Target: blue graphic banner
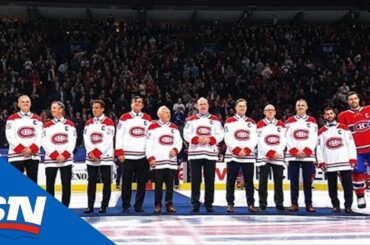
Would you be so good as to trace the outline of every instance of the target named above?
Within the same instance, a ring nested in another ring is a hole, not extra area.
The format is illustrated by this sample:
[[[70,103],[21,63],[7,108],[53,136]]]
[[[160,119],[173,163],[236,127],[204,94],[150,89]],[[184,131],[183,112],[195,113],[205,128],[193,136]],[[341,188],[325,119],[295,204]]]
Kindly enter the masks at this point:
[[[0,244],[25,244],[29,245],[38,244],[112,244],[114,243],[86,222],[33,182],[4,160],[0,159]]]

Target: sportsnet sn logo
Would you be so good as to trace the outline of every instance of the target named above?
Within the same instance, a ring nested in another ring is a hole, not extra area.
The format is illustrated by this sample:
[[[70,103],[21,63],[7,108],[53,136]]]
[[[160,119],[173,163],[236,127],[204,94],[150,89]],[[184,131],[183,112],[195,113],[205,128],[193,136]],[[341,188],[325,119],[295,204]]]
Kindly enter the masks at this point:
[[[8,236],[9,235],[18,237],[23,236],[26,234],[39,235],[44,213],[46,200],[46,196],[38,196],[32,206],[29,196],[10,196],[7,198],[0,195],[0,233]]]

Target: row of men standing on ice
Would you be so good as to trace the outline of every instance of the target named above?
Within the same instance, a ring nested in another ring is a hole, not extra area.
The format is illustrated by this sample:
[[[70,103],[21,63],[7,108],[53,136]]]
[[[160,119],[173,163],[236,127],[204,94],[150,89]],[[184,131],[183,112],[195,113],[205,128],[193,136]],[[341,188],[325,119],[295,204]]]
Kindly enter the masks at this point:
[[[207,212],[213,212],[215,169],[215,164],[218,158],[217,144],[224,140],[227,147],[225,158],[227,165],[227,212],[234,212],[234,191],[235,183],[240,167],[245,181],[248,210],[254,212],[258,210],[254,205],[254,188],[253,184],[254,164],[260,166],[259,208],[263,210],[267,207],[267,188],[268,174],[272,168],[275,188],[274,199],[277,210],[287,210],[283,205],[283,191],[282,184],[284,167],[288,164],[291,184],[291,205],[288,211],[298,211],[299,171],[302,167],[306,211],[315,212],[312,202],[312,174],[316,164],[327,173],[329,194],[333,207],[333,212],[340,212],[340,206],[337,194],[337,175],[340,174],[345,196],[345,212],[352,213],[353,188],[355,190],[359,208],[365,208],[365,161],[369,162],[370,154],[370,106],[361,107],[358,94],[351,91],[347,96],[350,109],[341,113],[337,122],[334,110],[330,107],[323,110],[327,124],[319,130],[315,119],[305,113],[308,108],[306,100],[301,99],[296,102],[296,115],[289,118],[285,123],[275,118],[276,112],[274,105],[267,105],[264,109],[265,118],[256,124],[253,120],[246,116],[247,102],[243,99],[237,100],[235,106],[236,112],[235,116],[228,118],[223,126],[217,117],[208,113],[209,106],[206,98],[200,98],[197,102],[199,113],[191,116],[187,119],[183,134],[184,139],[189,143],[188,157],[191,167],[191,194],[192,212],[200,212],[200,188],[203,170],[205,183],[205,196],[204,205]],[[94,101],[92,108],[94,117],[85,123],[84,138],[88,176],[88,207],[84,213],[94,213],[94,207],[97,179],[100,170],[103,184],[103,198],[99,212],[106,213],[111,191],[111,173],[115,155],[122,164],[122,198],[123,212],[129,212],[130,208],[132,178],[135,174],[137,181],[137,192],[134,205],[135,212],[142,212],[149,169],[153,171],[155,186],[154,212],[160,213],[162,209],[162,184],[166,184],[165,208],[168,213],[176,212],[173,203],[173,179],[177,166],[176,157],[182,146],[182,139],[176,126],[170,122],[171,112],[165,105],[158,109],[159,121],[152,121],[149,115],[142,112],[144,105],[142,97],[134,97],[131,102],[132,111],[121,116],[116,131],[114,122],[104,115],[105,103],[100,100]],[[19,112],[9,116],[6,127],[6,136],[9,143],[9,161],[22,172],[26,170],[27,175],[36,183],[40,149],[41,145],[45,151],[46,183],[47,191],[54,195],[54,186],[57,172],[60,168],[63,189],[62,201],[67,207],[70,203],[73,151],[76,140],[76,130],[72,122],[64,117],[64,105],[60,102],[53,102],[51,106],[52,119],[43,125],[41,119],[30,111],[31,103],[29,96],[21,96],[18,100]]]

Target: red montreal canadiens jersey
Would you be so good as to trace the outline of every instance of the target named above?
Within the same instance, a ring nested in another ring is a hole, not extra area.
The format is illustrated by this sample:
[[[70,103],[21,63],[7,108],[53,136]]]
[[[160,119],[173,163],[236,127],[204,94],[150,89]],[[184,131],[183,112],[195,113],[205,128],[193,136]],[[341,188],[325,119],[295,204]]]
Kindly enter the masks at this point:
[[[361,154],[366,153],[370,153],[370,106],[363,106],[358,111],[350,110],[344,111],[339,114],[338,119],[339,122],[346,125],[352,133],[357,149],[357,153]]]

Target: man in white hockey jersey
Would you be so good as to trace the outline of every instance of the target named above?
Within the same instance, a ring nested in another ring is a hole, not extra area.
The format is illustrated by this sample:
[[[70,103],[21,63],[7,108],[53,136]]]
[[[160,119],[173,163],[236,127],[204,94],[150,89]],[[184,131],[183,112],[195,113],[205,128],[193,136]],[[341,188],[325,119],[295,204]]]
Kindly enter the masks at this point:
[[[30,112],[31,104],[30,98],[26,95],[23,95],[18,98],[18,106],[20,111],[9,116],[6,123],[6,138],[9,144],[8,161],[16,168],[23,173],[25,169],[28,177],[36,183],[37,183],[38,170],[38,166],[40,159],[40,151],[42,134],[43,124],[40,117]]]
[[[264,109],[265,118],[257,123],[258,144],[258,153],[257,164],[259,167],[260,178],[259,179],[259,202],[261,210],[265,210],[267,206],[268,186],[268,179],[271,169],[273,174],[274,184],[274,199],[277,210],[285,210],[283,204],[284,200],[283,189],[283,174],[285,166],[284,150],[286,146],[286,141],[285,136],[286,130],[285,125],[282,121],[275,119],[276,111],[273,105],[269,104]]]
[[[176,125],[170,122],[171,116],[170,110],[165,106],[161,106],[158,110],[157,114],[160,120],[152,123],[148,130],[147,136],[146,155],[152,171],[153,172],[155,187],[154,213],[160,213],[162,208],[162,199],[163,183],[165,183],[166,187],[165,205],[167,213],[171,214],[176,212],[173,203],[173,193],[174,177],[177,167],[177,154],[181,151],[182,145],[182,139],[179,131]]]
[[[346,213],[353,213],[352,208],[353,197],[352,174],[352,169],[357,165],[357,155],[355,143],[351,133],[347,126],[336,121],[336,115],[333,109],[328,107],[324,111],[324,117],[327,121],[326,125],[319,130],[319,142],[317,148],[317,159],[319,167],[326,172],[328,183],[328,189],[333,207],[332,212],[336,213],[340,213],[340,204],[337,192],[338,188],[337,184],[338,174],[340,177],[344,192],[344,198],[345,202],[344,205]]]
[[[144,106],[144,102],[143,98],[139,96],[135,96],[131,101],[131,111],[122,115],[117,126],[116,141],[116,148],[115,153],[118,159],[122,164],[122,198],[123,212],[125,213],[129,212],[132,190],[133,175],[136,175],[137,189],[134,206],[135,212],[144,212],[143,208],[142,208],[145,196],[146,184],[149,174],[149,165],[145,155],[146,137],[147,130],[152,120],[148,114],[141,112]]]
[[[224,131],[219,118],[217,116],[209,114],[209,105],[207,99],[201,97],[197,102],[199,113],[191,116],[187,118],[184,130],[184,139],[189,143],[188,156],[188,160],[190,161],[191,169],[191,202],[193,206],[192,211],[195,212],[199,212],[200,206],[200,187],[202,180],[202,167],[204,172],[205,188],[205,200],[204,204],[207,212],[214,212],[213,204],[214,198],[214,186],[216,161],[218,160],[218,151],[217,144],[223,140],[224,135]]]
[[[299,210],[298,202],[299,190],[299,178],[300,168],[302,168],[303,182],[306,211],[311,212],[315,212],[316,210],[312,204],[312,176],[314,169],[314,164],[316,161],[315,151],[318,137],[318,128],[316,119],[306,114],[308,107],[306,100],[300,98],[296,103],[296,108],[297,114],[288,118],[285,124],[287,129],[286,135],[287,145],[287,149],[286,160],[289,164],[288,169],[290,177],[291,201],[292,205],[289,207],[289,211],[295,212]]]
[[[235,188],[235,183],[240,169],[242,169],[245,185],[247,203],[249,211],[256,212],[257,210],[254,205],[254,185],[253,181],[254,173],[254,165],[256,161],[255,148],[257,144],[257,137],[256,124],[254,120],[246,116],[247,106],[247,101],[244,99],[238,99],[235,103],[236,114],[234,116],[227,119],[224,126],[225,130],[225,141],[227,148],[225,158],[227,165],[227,175],[226,198],[228,205],[227,212],[234,212]]]
[[[75,147],[77,137],[75,125],[71,120],[64,118],[64,109],[65,107],[63,103],[59,101],[54,101],[51,106],[51,112],[53,119],[46,122],[43,132],[42,141],[42,146],[45,152],[45,162],[46,184],[46,188],[49,193],[54,196],[55,194],[55,182],[58,170],[60,170],[62,189],[62,203],[67,207],[69,206],[71,197],[71,185],[72,175],[73,155],[73,151]]]
[[[84,212],[85,214],[94,212],[94,206],[96,195],[96,186],[100,171],[101,178],[103,183],[103,196],[99,213],[106,213],[111,195],[112,169],[114,162],[114,145],[115,125],[112,119],[109,118],[104,115],[105,105],[104,100],[95,100],[92,105],[92,109],[94,117],[88,120],[85,125],[84,134],[84,142],[86,150],[86,160],[88,176],[88,188],[87,192],[88,196],[88,207]]]

